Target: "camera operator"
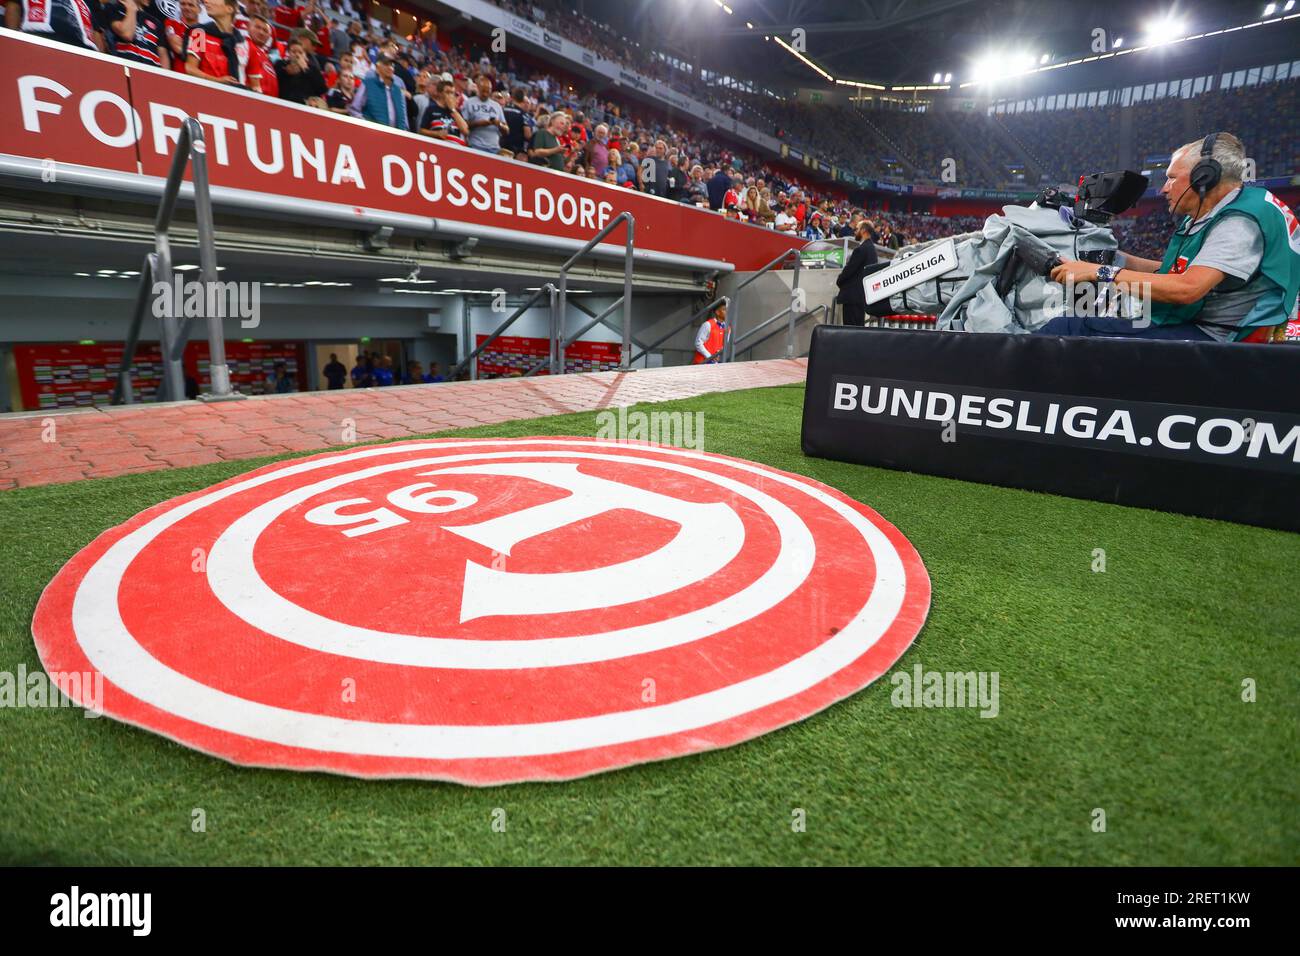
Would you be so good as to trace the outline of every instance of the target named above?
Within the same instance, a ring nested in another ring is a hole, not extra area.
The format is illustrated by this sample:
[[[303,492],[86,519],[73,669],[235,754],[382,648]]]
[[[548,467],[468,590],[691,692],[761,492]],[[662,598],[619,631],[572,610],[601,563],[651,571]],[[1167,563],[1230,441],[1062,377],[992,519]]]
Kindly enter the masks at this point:
[[[866,268],[879,262],[875,246],[876,234],[869,220],[864,217],[855,224],[853,237],[859,242],[835,280],[839,289],[836,299],[841,305],[844,326],[865,326],[866,302],[863,280]]]
[[[1233,342],[1242,340],[1257,329],[1285,324],[1295,305],[1300,282],[1300,228],[1292,211],[1265,189],[1244,187],[1242,179],[1247,164],[1242,142],[1230,133],[1218,133],[1184,145],[1173,153],[1161,193],[1179,224],[1160,262],[1120,252],[1114,267],[1067,260],[1051,271],[1054,282],[1150,284],[1151,324],[1137,324],[1124,319],[1065,316],[1054,318],[1037,331],[1041,334],[1105,336]]]

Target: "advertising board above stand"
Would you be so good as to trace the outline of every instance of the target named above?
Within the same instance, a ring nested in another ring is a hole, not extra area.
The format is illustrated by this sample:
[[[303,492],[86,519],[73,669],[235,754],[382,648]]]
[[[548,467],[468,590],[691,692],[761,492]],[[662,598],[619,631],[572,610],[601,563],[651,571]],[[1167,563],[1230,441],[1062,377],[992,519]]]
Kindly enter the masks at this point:
[[[0,114],[14,119],[0,148],[0,172],[25,167],[27,175],[53,188],[76,188],[77,173],[88,173],[105,189],[127,190],[166,177],[184,116],[194,116],[204,128],[210,178],[216,207],[240,190],[244,208],[280,209],[291,202],[306,213],[328,210],[361,223],[376,214],[397,216],[413,230],[464,235],[475,231],[497,240],[553,246],[555,252],[572,252],[623,211],[634,216],[636,254],[697,271],[752,270],[804,241],[698,208],[241,90],[15,33],[0,33]],[[622,249],[622,232],[610,236],[610,246]]]

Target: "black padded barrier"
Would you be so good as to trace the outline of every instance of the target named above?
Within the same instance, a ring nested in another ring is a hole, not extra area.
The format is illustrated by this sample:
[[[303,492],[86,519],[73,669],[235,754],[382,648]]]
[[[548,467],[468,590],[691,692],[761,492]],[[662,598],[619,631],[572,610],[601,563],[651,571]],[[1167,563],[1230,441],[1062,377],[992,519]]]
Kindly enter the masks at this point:
[[[813,331],[800,444],[806,455],[1289,530],[1300,531],[1300,347],[1284,344],[1261,345],[892,330],[821,325]]]

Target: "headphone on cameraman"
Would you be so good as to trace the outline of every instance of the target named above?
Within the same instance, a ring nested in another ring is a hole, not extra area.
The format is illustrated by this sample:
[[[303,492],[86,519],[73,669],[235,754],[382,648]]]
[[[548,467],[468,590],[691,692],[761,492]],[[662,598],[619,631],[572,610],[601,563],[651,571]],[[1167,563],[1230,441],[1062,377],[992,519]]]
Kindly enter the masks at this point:
[[[1211,133],[1203,141],[1198,161],[1189,172],[1188,185],[1183,192],[1182,196],[1189,190],[1196,189],[1200,200],[1195,214],[1188,218],[1179,246],[1179,255],[1193,225],[1199,216],[1207,193],[1220,183],[1222,176],[1222,165],[1211,156],[1219,133]]]
[[[1193,167],[1189,174],[1189,187],[1195,189],[1203,201],[1207,193],[1221,182],[1223,172],[1221,164],[1211,156],[1219,133],[1210,133],[1203,142],[1198,161]]]

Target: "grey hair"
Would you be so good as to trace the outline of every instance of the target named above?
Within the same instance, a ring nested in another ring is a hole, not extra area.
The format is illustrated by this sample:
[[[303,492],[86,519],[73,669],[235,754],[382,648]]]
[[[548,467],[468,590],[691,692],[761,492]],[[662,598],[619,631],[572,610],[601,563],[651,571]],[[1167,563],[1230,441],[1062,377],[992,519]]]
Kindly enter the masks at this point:
[[[1222,168],[1222,178],[1226,181],[1241,182],[1245,174],[1247,160],[1244,146],[1241,140],[1231,133],[1218,133],[1210,157],[1218,162]],[[1184,154],[1191,153],[1193,165],[1198,158],[1204,143],[1203,138],[1186,144],[1178,148],[1171,157],[1171,166]]]

